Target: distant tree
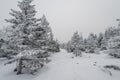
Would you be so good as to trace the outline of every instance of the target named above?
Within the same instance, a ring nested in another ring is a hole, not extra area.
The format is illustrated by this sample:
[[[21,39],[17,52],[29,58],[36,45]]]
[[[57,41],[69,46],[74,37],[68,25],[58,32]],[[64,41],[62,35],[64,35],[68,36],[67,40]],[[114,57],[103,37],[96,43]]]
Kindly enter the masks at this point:
[[[88,51],[88,52],[93,53],[94,53],[94,52],[97,47],[97,42],[96,35],[95,35],[92,33],[91,33],[88,38],[87,40],[87,44],[86,47]]]
[[[74,36],[71,38],[71,43],[73,50],[77,47],[79,48],[80,46],[80,34],[79,36],[78,32],[76,32],[72,35]]]
[[[72,46],[71,41],[68,41],[66,44],[65,48],[67,51],[68,52],[73,52],[73,50]]]
[[[87,48],[87,39],[86,38],[84,39],[85,51]]]
[[[97,39],[97,47],[100,48],[101,48],[102,41],[103,39],[103,35],[104,37],[103,33],[99,33],[99,35]]]
[[[104,33],[103,38],[101,42],[101,50],[106,50],[108,45],[107,44],[109,40],[110,39],[114,37],[119,36],[120,31],[119,28],[114,27],[110,27],[104,31],[106,32]]]
[[[103,38],[101,42],[101,50],[107,50],[107,48],[108,44],[107,46],[108,40],[105,38],[107,37],[103,37]]]
[[[108,40],[112,37],[116,36],[118,33],[117,34],[117,29],[114,27],[108,27],[110,28],[106,29],[105,34],[105,38]]]
[[[66,48],[66,44],[64,43],[60,43],[60,47],[61,49],[65,49]]]
[[[84,40],[81,32],[80,39],[80,49],[81,51],[85,51],[85,45]]]
[[[75,52],[73,53],[77,56],[81,55],[81,51],[83,47],[83,43],[82,45],[83,41],[82,37],[79,37],[81,36],[77,33],[79,32],[75,32],[73,35],[72,39],[71,40],[71,44],[72,50],[70,51]]]

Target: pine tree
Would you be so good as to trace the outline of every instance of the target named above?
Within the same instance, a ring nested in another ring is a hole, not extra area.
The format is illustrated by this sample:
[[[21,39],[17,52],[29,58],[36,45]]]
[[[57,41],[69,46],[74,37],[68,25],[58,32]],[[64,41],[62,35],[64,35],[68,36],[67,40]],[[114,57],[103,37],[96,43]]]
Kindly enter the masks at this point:
[[[85,45],[84,40],[81,32],[80,39],[80,49],[81,51],[85,51]]]
[[[86,44],[87,49],[90,53],[94,53],[94,50],[97,48],[97,44],[96,35],[95,35],[92,33],[91,33],[88,38],[87,41],[87,46]]]
[[[59,44],[57,40],[54,40],[54,36],[53,35],[52,30],[49,25],[49,23],[46,18],[44,14],[42,18],[41,17],[41,22],[40,26],[44,29],[45,33],[43,36],[44,36],[44,40],[47,40],[45,41],[46,43],[45,44],[48,51],[53,52],[59,52],[60,51],[59,46]]]
[[[71,43],[73,50],[73,52],[75,48],[79,48],[80,47],[79,43],[80,45],[80,37],[78,33],[79,32],[75,32],[73,35],[72,40],[71,38]]]
[[[97,47],[100,48],[102,43],[103,35],[102,33],[99,33],[99,35],[97,39]]]
[[[29,37],[31,42],[33,42],[32,46],[34,46],[34,47],[43,49],[47,48],[48,43],[47,45],[49,39],[51,38],[49,37],[51,29],[50,30],[49,24],[46,20],[45,15],[40,19],[41,22],[36,26],[32,28],[31,29],[31,33]]]
[[[31,5],[31,4],[33,0],[22,0],[22,2],[18,2],[18,6],[20,9],[20,11],[16,11],[12,9],[10,15],[14,16],[13,17],[12,19],[6,19],[6,21],[12,24],[11,28],[12,28],[10,32],[11,33],[8,38],[9,40],[8,45],[10,50],[11,49],[12,49],[17,52],[18,55],[16,56],[15,61],[16,61],[18,65],[16,67],[17,71],[17,75],[18,73],[19,75],[24,67],[22,66],[26,66],[26,64],[28,61],[29,67],[30,68],[26,67],[27,68],[30,70],[34,68],[35,72],[40,66],[41,68],[40,64],[44,64],[43,60],[39,59],[48,57],[48,53],[47,48],[48,44],[47,44],[51,37],[47,37],[49,36],[50,28],[48,26],[49,24],[44,16],[40,19],[36,19],[35,16],[36,12],[34,6],[36,5]],[[40,63],[36,64],[36,62],[33,61],[36,61]],[[20,57],[16,57],[19,55],[20,55]],[[30,60],[30,64],[29,62]],[[25,61],[26,63],[24,63]]]
[[[73,35],[72,39],[71,40],[71,44],[72,50],[76,57],[77,56],[81,56],[81,45],[80,47],[81,42],[81,38],[79,34],[77,33],[79,32],[75,32]]]
[[[10,15],[14,17],[11,19],[6,19],[6,21],[12,24],[12,34],[10,36],[9,44],[12,48],[13,49],[18,51],[25,48],[28,48],[28,45],[31,45],[32,42],[29,40],[29,36],[31,35],[31,27],[34,27],[38,25],[37,23],[39,20],[35,18],[35,16],[36,12],[34,6],[36,5],[31,5],[31,2],[34,0],[23,0],[22,2],[18,2],[18,6],[20,9],[20,11],[16,11],[12,9],[11,10]],[[24,48],[23,47],[24,45]]]
[[[107,37],[103,37],[103,38],[101,42],[101,50],[107,50],[107,48],[108,44],[107,46],[108,40],[105,38]]]

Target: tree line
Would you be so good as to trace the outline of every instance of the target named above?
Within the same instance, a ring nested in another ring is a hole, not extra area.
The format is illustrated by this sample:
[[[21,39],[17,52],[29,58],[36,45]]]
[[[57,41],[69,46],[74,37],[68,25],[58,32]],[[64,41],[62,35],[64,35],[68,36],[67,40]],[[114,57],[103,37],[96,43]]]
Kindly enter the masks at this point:
[[[101,31],[98,35],[93,33],[90,33],[88,37],[87,38],[83,38],[82,33],[80,35],[78,31],[75,32],[72,37],[71,40],[70,40],[66,43],[61,44],[61,48],[63,48],[67,50],[69,52],[76,52],[76,48],[78,52],[79,50],[80,55],[82,51],[86,52],[87,53],[96,53],[96,51],[108,50],[110,55],[114,55],[115,53],[115,56],[117,51],[117,56],[119,56],[120,58],[120,53],[119,53],[120,51],[117,50],[120,49],[120,27],[119,25],[116,27],[110,27],[105,30],[106,31],[102,33]],[[111,48],[112,50],[114,52],[111,52]],[[75,55],[77,54],[79,53],[75,53]],[[117,48],[114,47],[116,46]],[[112,44],[114,45],[111,45]]]

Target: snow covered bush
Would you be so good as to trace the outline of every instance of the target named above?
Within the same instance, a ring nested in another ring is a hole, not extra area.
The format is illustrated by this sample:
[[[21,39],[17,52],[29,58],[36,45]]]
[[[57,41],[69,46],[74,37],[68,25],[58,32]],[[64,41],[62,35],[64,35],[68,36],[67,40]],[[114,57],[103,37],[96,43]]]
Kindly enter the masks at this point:
[[[60,52],[60,46],[57,40],[55,41],[56,40],[53,40],[49,41],[48,45],[48,49],[46,49],[50,52],[54,52],[52,53],[56,52]]]
[[[66,49],[68,53],[73,52],[72,49],[71,41],[68,41],[65,46],[65,50]]]
[[[17,71],[17,74],[21,74],[23,69],[25,69],[30,73],[32,74],[44,66],[45,63],[49,62],[48,58],[46,57],[48,56],[42,56],[46,54],[48,55],[48,53],[46,51],[42,50],[25,50],[21,52],[12,60],[16,62],[16,67],[14,71]],[[11,61],[9,62],[7,63],[9,63],[13,62]]]
[[[103,67],[106,68],[115,70],[120,71],[120,67],[115,65],[107,65]]]
[[[13,57],[13,54],[14,56],[17,52],[11,49],[7,49],[10,48],[8,46],[8,42],[2,39],[0,41],[0,57],[4,57],[9,59]]]

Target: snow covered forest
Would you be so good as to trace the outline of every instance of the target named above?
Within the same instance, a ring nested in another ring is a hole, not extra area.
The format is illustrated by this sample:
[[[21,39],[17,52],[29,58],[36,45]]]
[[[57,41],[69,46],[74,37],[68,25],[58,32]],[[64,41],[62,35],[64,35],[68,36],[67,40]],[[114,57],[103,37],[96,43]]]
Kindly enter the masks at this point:
[[[94,34],[96,33],[91,32],[88,37],[85,38],[82,34],[82,33],[78,31],[74,31],[74,33],[71,38],[68,42],[62,42],[54,37],[54,35],[52,29],[48,20],[45,14],[44,13],[42,17],[36,17],[37,12],[35,8],[35,6],[32,2],[35,0],[20,0],[22,1],[18,1],[17,7],[18,5],[19,10],[17,10],[11,9],[9,15],[12,16],[4,21],[9,24],[9,25],[0,31],[0,80],[119,80],[120,78],[119,73],[120,75],[120,18],[115,20],[119,22],[117,26],[112,27],[108,27],[104,32],[99,32],[99,34]]]

